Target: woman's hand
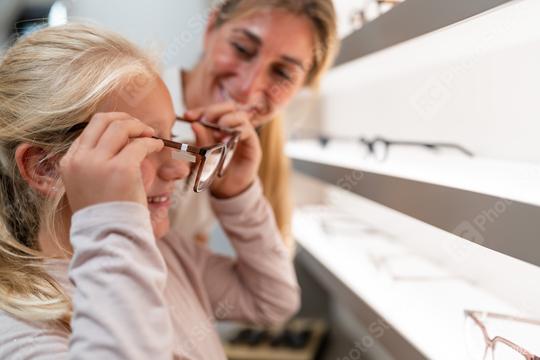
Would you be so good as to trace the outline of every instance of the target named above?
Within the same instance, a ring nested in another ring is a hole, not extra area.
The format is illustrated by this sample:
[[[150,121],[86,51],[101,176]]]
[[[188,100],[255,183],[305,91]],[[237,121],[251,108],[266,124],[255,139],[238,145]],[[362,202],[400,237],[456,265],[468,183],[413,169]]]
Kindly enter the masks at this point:
[[[225,175],[221,178],[216,177],[211,187],[211,191],[213,195],[219,198],[227,198],[235,196],[241,193],[245,190],[253,183],[256,178],[261,160],[262,154],[260,143],[254,127],[250,123],[251,114],[245,111],[239,110],[237,105],[233,102],[217,104],[205,108],[193,110],[186,112],[185,119],[193,121],[204,119],[209,122],[215,123],[222,127],[231,128],[240,132],[240,139],[233,158],[227,169]],[[192,128],[197,138],[197,146],[209,146],[223,141],[227,135],[219,132],[210,130],[202,125],[197,123],[193,123]]]
[[[73,212],[95,204],[116,201],[129,201],[147,205],[147,201],[141,171],[141,164],[147,155],[161,150],[163,146],[163,141],[151,138],[154,134],[154,129],[125,113],[99,113],[94,115],[89,123],[80,136],[76,139],[60,162],[60,170],[69,202]]]

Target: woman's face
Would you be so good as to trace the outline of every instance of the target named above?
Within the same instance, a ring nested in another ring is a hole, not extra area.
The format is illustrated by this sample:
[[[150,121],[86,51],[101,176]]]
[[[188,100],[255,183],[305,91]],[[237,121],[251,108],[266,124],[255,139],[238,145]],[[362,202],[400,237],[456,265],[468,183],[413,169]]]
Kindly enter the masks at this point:
[[[294,15],[281,10],[269,10],[256,12],[246,17],[231,20],[217,27],[210,24],[205,37],[205,51],[201,62],[203,74],[199,94],[199,104],[203,106],[232,100],[254,113],[253,123],[256,127],[270,120],[276,112],[282,109],[301,88],[312,65],[314,46],[314,38],[312,24],[307,17]]]
[[[168,211],[170,207],[178,203],[179,199],[174,198],[174,182],[187,177],[190,168],[186,162],[174,159],[170,148],[164,147],[162,151],[150,155],[141,163],[141,170],[154,232],[157,239],[166,235],[169,230],[169,220]],[[170,96],[166,87],[162,81],[158,79],[145,82],[139,93],[144,96],[135,96],[130,92],[119,91],[100,111],[112,111],[125,112],[154,128],[158,137],[170,139],[175,116]]]

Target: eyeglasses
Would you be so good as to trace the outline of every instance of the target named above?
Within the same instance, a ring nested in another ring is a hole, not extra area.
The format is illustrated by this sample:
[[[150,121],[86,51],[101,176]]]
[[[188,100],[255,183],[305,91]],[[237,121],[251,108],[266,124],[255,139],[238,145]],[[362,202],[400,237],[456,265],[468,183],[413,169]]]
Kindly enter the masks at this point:
[[[324,149],[332,141],[352,141],[360,144],[366,146],[368,154],[378,160],[383,161],[387,159],[390,146],[397,146],[422,147],[432,151],[436,151],[442,149],[451,149],[456,150],[465,155],[471,157],[475,156],[472,152],[458,144],[439,142],[430,143],[426,142],[409,141],[401,140],[391,140],[381,137],[376,137],[372,139],[368,139],[364,137],[344,137],[321,135],[319,135],[314,137]],[[293,139],[301,139],[306,137],[298,136],[294,136]]]
[[[207,128],[223,133],[227,135],[223,143],[219,143],[211,146],[199,147],[186,143],[175,141],[179,136],[172,135],[173,140],[169,140],[157,137],[152,137],[163,141],[165,146],[175,150],[174,158],[186,160],[197,164],[197,172],[193,188],[194,192],[199,193],[207,189],[212,183],[216,177],[222,177],[225,173],[233,157],[240,138],[240,132],[230,128],[221,127],[215,124],[202,120],[197,122]],[[67,131],[71,132],[84,129],[88,123],[84,122],[75,125]],[[177,116],[176,121],[189,123],[192,124],[193,122]]]
[[[388,156],[390,146],[404,146],[423,147],[429,150],[435,151],[444,148],[457,150],[462,153],[470,157],[474,154],[460,145],[451,143],[428,143],[412,141],[390,140],[381,137],[377,137],[372,140],[361,138],[360,141],[367,146],[369,153],[379,160],[385,160]]]
[[[387,12],[395,6],[399,4],[405,0],[373,0],[365,3],[361,9],[354,9],[350,17],[351,26],[352,26],[354,30],[357,30],[369,22],[374,20],[381,15]]]
[[[467,333],[467,340],[475,344],[469,344],[469,350],[474,359],[483,360],[487,359],[488,354],[491,352],[491,360],[506,360],[513,359],[536,360],[540,360],[540,357],[533,354],[507,339],[500,336],[496,336],[492,338],[489,337],[486,326],[480,319],[487,317],[498,319],[524,323],[535,325],[540,325],[540,321],[514,317],[495,313],[477,311],[465,310],[465,316],[468,323],[467,329],[472,333]]]
[[[210,186],[216,177],[223,177],[234,156],[235,151],[240,138],[240,132],[233,129],[222,127],[206,121],[202,120],[198,123],[210,129],[218,131],[227,134],[224,142],[215,145],[204,147],[199,147],[185,143],[163,139],[165,146],[173,148],[179,151],[179,157],[197,164],[197,172],[193,189],[197,193],[204,191]],[[194,123],[180,117],[176,117],[176,121]],[[173,139],[179,138],[173,134]]]

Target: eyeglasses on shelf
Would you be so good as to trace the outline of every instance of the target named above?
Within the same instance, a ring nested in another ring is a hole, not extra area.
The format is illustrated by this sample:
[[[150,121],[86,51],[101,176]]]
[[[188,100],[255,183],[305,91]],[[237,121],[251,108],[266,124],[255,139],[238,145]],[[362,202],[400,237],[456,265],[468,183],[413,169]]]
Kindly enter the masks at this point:
[[[324,135],[308,136],[296,135],[291,138],[294,139],[314,139],[318,141],[321,147],[325,148],[333,141],[344,141],[356,143],[366,147],[368,155],[380,161],[386,160],[388,156],[391,147],[415,147],[424,148],[431,151],[436,151],[444,149],[450,149],[455,150],[469,157],[473,157],[474,155],[471,151],[458,144],[443,142],[427,142],[403,140],[391,140],[380,136],[370,139],[363,137],[330,136]]]
[[[372,0],[367,2],[363,5],[361,9],[355,8],[350,16],[350,23],[353,29],[357,30],[369,22],[374,20],[378,17],[392,9],[395,6],[405,1],[406,0]]]
[[[513,341],[501,336],[490,337],[486,326],[483,320],[490,318],[533,325],[540,325],[540,321],[489,312],[466,310],[464,312],[466,320],[467,330],[468,351],[472,360],[476,359],[481,360],[540,360],[539,356],[533,354],[517,344]]]

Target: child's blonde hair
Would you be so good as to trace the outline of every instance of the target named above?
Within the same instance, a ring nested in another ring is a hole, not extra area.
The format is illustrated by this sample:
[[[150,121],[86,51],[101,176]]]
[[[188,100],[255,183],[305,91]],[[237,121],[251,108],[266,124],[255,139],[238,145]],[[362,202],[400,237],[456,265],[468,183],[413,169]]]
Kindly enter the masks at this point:
[[[143,52],[122,37],[90,25],[70,24],[64,26],[42,29],[19,40],[5,54],[0,64],[0,309],[20,318],[32,321],[48,321],[58,323],[69,329],[71,313],[71,301],[65,291],[45,270],[43,264],[44,258],[37,240],[38,232],[44,230],[54,237],[56,225],[62,220],[58,215],[62,206],[68,206],[59,178],[57,183],[58,193],[53,199],[42,196],[30,188],[20,174],[15,161],[15,151],[20,143],[31,143],[42,147],[53,164],[66,152],[73,140],[73,136],[67,137],[66,130],[75,124],[87,121],[108,96],[141,78],[153,79],[157,74],[154,64]]]

